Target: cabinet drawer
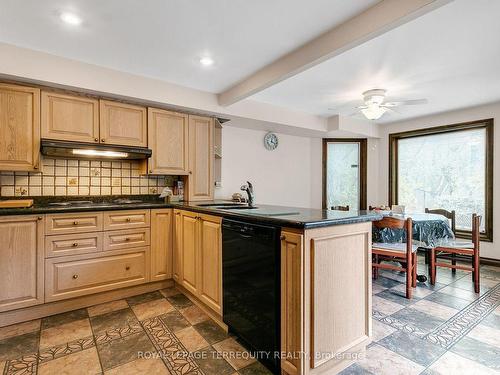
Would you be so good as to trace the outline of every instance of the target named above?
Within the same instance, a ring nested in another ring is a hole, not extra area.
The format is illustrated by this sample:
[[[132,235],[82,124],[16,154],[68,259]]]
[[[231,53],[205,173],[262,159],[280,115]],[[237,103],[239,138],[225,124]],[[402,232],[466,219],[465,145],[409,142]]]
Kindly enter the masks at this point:
[[[96,232],[94,233],[73,234],[67,235],[58,235],[46,236],[45,241],[45,254],[46,258],[69,255],[75,255],[99,252],[102,251],[102,232]]]
[[[148,271],[147,267],[149,254],[149,248],[141,248],[134,252],[93,258],[88,256],[76,256],[47,259],[45,265],[46,276],[45,289],[45,302],[55,301],[119,288],[148,282]]]
[[[46,234],[67,234],[102,231],[103,225],[103,214],[99,212],[94,212],[92,213],[83,213],[61,214],[54,214],[46,215]]]
[[[104,212],[104,230],[127,229],[146,227],[150,226],[150,210],[131,210],[129,211],[120,211]]]
[[[138,228],[140,229],[124,230],[120,230],[104,232],[104,250],[115,250],[132,248],[139,247],[150,246],[150,228]]]

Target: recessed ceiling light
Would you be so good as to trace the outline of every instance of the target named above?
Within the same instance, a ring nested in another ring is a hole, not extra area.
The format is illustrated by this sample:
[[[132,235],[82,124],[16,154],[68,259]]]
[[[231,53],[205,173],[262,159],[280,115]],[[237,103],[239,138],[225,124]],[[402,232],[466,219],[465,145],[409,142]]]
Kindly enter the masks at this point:
[[[214,64],[214,60],[211,58],[207,56],[206,57],[202,57],[200,60],[200,64],[204,66],[210,66]]]
[[[81,18],[80,18],[76,15],[72,13],[67,12],[63,12],[60,16],[61,20],[68,24],[75,25],[80,25],[82,22]]]

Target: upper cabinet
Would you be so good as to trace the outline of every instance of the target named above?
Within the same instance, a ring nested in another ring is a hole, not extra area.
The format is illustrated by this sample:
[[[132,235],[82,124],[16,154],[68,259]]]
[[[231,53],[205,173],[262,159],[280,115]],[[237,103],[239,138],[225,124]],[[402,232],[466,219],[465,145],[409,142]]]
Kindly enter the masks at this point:
[[[15,85],[0,84],[0,170],[17,171],[36,171],[39,167],[40,133],[40,90],[36,88],[27,87]]]
[[[147,130],[147,113],[145,107],[126,104],[118,102],[104,100],[100,100],[100,141],[107,144],[131,146],[144,147],[148,147]]]
[[[99,104],[98,100],[81,96],[73,96],[50,92],[42,91],[42,113],[41,117],[42,129],[42,138],[58,140],[86,142],[99,142]]]
[[[214,158],[214,123],[212,118],[189,115],[189,129],[188,133],[189,141],[189,174],[187,186],[187,197],[189,201],[212,200],[214,195],[214,176],[213,172]]]
[[[188,115],[154,108],[148,108],[148,144],[152,151],[152,156],[148,161],[149,174],[161,174],[184,175],[188,174]]]

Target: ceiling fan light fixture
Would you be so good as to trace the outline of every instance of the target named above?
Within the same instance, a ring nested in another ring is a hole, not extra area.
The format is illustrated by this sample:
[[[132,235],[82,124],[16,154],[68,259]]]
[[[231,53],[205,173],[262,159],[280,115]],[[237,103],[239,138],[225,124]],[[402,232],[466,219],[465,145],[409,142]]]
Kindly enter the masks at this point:
[[[387,110],[386,108],[381,107],[378,105],[369,105],[365,108],[361,109],[361,111],[366,118],[370,120],[377,120],[382,117]]]

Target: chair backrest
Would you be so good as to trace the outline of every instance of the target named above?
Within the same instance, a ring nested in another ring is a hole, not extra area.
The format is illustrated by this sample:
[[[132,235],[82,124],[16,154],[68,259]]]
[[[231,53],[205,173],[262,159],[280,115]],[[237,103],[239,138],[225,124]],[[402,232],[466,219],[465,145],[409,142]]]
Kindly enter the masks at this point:
[[[433,209],[425,208],[425,213],[438,214],[444,216],[451,222],[451,228],[454,234],[456,231],[456,215],[454,210],[452,211],[448,211],[444,209]]]
[[[406,248],[407,256],[410,256],[412,252],[412,240],[413,236],[412,227],[412,219],[410,218],[404,219],[391,216],[385,216],[384,218],[378,221],[374,221],[372,225],[380,230],[385,228],[392,229],[403,229],[406,233]]]
[[[333,206],[332,205],[331,210],[344,211],[349,211],[349,205],[344,206],[338,205],[337,206]]]

